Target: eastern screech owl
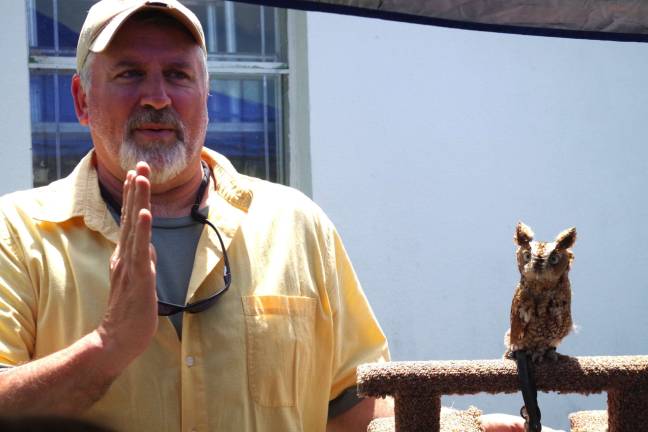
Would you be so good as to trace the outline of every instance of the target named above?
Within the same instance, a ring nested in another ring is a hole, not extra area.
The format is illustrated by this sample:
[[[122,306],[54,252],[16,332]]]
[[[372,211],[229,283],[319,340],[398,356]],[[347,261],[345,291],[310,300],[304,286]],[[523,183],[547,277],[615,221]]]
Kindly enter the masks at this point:
[[[576,231],[574,227],[562,231],[553,242],[545,242],[533,241],[534,231],[519,221],[514,237],[514,242],[518,246],[516,251],[517,263],[521,276],[513,297],[510,318],[511,324],[505,340],[507,348],[505,356],[511,359],[514,351],[523,350],[532,355],[533,362],[540,362],[545,358],[557,360],[556,348],[561,341],[572,329],[571,306],[571,290],[568,274],[574,254],[569,250],[576,241]]]

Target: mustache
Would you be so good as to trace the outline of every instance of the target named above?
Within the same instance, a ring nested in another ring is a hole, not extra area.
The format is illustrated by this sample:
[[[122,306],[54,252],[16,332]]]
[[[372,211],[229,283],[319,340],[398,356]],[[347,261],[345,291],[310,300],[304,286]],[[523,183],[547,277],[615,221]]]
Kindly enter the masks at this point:
[[[146,125],[154,124],[174,129],[180,141],[184,141],[184,125],[177,115],[172,109],[167,107],[160,110],[153,109],[155,108],[142,107],[133,113],[129,118],[127,122],[126,129],[127,136],[131,136],[134,130]]]

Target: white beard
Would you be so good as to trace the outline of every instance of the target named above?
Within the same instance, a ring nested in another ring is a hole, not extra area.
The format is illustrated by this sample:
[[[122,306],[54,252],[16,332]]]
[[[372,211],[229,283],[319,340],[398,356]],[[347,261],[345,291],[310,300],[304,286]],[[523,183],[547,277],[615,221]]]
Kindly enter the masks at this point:
[[[119,154],[120,166],[125,171],[135,169],[137,162],[144,161],[148,163],[151,169],[150,184],[161,184],[175,177],[186,168],[188,163],[186,146],[182,141],[178,140],[170,146],[163,143],[152,143],[146,147],[139,146],[131,139],[125,139],[120,147]]]

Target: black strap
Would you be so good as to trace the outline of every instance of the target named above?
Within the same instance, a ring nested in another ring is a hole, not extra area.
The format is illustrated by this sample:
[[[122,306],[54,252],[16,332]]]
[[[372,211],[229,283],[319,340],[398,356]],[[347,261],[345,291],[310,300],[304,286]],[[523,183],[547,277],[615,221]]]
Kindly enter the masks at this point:
[[[206,162],[201,160],[201,165],[203,172],[203,176],[195,198],[195,201],[192,207],[191,211],[191,215],[193,219],[199,222],[205,223],[206,217],[200,213],[200,205],[206,189],[209,184],[209,179],[211,172],[210,168]]]
[[[541,413],[537,401],[537,390],[534,376],[533,375],[533,364],[528,353],[522,350],[514,352],[517,365],[518,378],[524,402],[519,414],[525,419],[525,431],[530,432],[541,432],[542,426],[540,422],[541,418]]]

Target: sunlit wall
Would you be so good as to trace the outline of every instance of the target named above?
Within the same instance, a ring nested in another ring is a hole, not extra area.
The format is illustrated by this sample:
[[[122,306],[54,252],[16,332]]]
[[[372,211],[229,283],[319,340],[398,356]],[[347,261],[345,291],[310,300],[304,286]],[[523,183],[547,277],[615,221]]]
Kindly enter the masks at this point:
[[[514,260],[513,230],[519,219],[533,227],[539,239],[550,240],[562,229],[576,225],[578,232],[571,278],[574,292],[573,316],[581,331],[567,338],[560,350],[571,355],[648,354],[648,281],[645,276],[648,265],[648,201],[646,190],[648,183],[648,45],[528,37],[453,30],[341,16],[310,13],[308,25],[313,194],[338,227],[369,298],[389,338],[394,359],[405,360],[500,358],[513,290],[519,277]],[[605,409],[605,397],[549,394],[540,397],[544,423],[568,429],[566,413],[587,408]],[[522,403],[521,395],[445,398],[445,404],[464,407],[472,403],[485,410],[517,413]]]

